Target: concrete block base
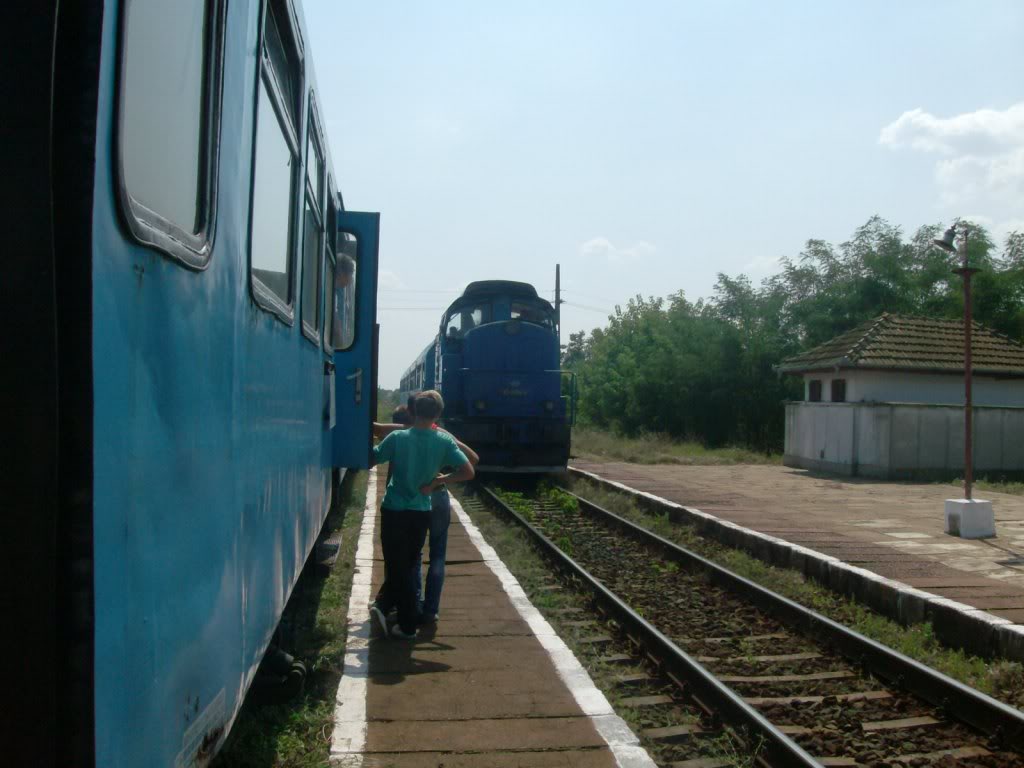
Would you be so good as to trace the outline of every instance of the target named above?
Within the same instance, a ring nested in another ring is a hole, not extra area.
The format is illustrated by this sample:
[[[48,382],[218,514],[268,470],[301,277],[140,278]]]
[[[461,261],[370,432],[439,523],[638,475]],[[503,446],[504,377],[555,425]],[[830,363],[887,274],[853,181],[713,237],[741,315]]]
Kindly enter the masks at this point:
[[[994,513],[991,501],[975,499],[946,499],[945,504],[945,533],[952,535],[970,539],[995,537]]]

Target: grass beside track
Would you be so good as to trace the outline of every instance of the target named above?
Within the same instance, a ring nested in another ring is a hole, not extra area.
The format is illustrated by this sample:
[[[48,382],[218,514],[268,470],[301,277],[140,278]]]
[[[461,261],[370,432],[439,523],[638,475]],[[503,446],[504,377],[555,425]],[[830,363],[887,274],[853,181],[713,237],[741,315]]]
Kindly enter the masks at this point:
[[[935,635],[930,622],[905,627],[855,602],[813,582],[797,571],[771,566],[738,550],[727,547],[701,536],[691,527],[670,522],[668,517],[647,512],[627,496],[598,487],[586,480],[567,478],[565,486],[588,500],[735,572],[740,575],[789,598],[974,688],[1017,708],[1024,708],[1024,664],[1002,660],[987,660],[944,646]],[[572,499],[555,489],[547,489],[555,498]]]
[[[708,448],[694,441],[677,441],[664,434],[651,433],[636,437],[624,437],[608,432],[585,427],[574,427],[572,437],[572,454],[584,458],[601,458],[643,464],[722,465],[747,464],[781,464],[781,454],[765,454],[741,447]]]
[[[303,695],[283,704],[260,704],[247,697],[226,745],[215,760],[211,768],[308,768],[329,766],[329,748],[337,690],[343,667],[348,608],[358,536],[362,520],[368,473],[360,472],[344,482],[325,523],[325,534],[342,532],[342,545],[334,567],[326,578],[306,569],[298,581],[282,618],[283,647],[307,665],[307,675]]]

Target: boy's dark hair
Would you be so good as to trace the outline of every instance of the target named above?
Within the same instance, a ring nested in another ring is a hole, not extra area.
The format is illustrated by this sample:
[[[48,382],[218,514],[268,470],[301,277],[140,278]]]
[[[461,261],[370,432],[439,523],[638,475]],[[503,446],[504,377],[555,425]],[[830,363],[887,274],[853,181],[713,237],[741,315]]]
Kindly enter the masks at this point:
[[[412,424],[414,420],[407,407],[403,405],[398,407],[393,411],[391,419],[393,424],[394,423],[406,425]]]
[[[414,410],[415,418],[425,420],[425,419],[436,420],[441,416],[444,407],[444,403],[441,395],[435,390],[427,390],[416,395],[415,398]]]
[[[411,418],[415,418],[415,401],[417,396],[416,394],[412,394],[408,396],[406,406]]]

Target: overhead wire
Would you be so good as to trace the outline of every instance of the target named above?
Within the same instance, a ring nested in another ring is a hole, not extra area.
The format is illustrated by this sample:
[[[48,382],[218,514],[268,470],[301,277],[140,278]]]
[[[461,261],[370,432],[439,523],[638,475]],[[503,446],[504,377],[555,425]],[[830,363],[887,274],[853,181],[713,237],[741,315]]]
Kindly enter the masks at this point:
[[[562,303],[563,305],[586,310],[610,315],[615,313],[609,309],[571,302],[563,300]]]

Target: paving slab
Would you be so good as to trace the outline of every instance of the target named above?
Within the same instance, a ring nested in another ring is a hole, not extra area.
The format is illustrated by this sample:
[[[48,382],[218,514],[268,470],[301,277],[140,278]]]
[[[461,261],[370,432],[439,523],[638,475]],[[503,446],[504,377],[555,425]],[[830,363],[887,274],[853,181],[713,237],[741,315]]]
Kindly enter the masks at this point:
[[[492,768],[614,768],[616,761],[608,751],[597,748],[584,750],[509,752],[491,751],[486,754],[486,764],[479,754],[461,754],[449,752],[379,753],[365,756],[361,764],[362,768],[478,768],[482,765]],[[344,768],[344,762],[339,767]]]
[[[550,681],[523,674],[522,668],[474,669],[458,669],[450,666],[455,659],[446,659],[425,671],[412,674],[385,672],[377,668],[375,659],[371,658],[371,680],[375,686],[373,713],[387,720],[417,721],[422,720],[467,720],[475,729],[480,718],[574,717],[580,714],[579,707],[568,689],[553,690]]]
[[[549,659],[549,653],[538,643],[529,642],[529,638],[481,636],[459,637],[457,644],[441,635],[429,642],[423,641],[416,644],[415,654],[409,654],[396,643],[371,643],[369,656],[371,667],[375,673],[387,674],[407,671],[424,662],[444,663],[450,668],[466,671],[498,669],[513,669],[520,670],[544,663]]]
[[[453,512],[439,622],[422,628],[414,642],[387,638],[370,623],[366,607],[349,602],[349,639],[332,741],[332,761],[335,766],[417,768],[608,768],[627,765],[654,768],[654,764],[572,656],[528,601],[507,572],[471,526],[473,535]],[[379,518],[367,517],[360,539],[356,581],[367,602],[384,579],[379,540]],[[543,645],[534,631],[545,635]]]

